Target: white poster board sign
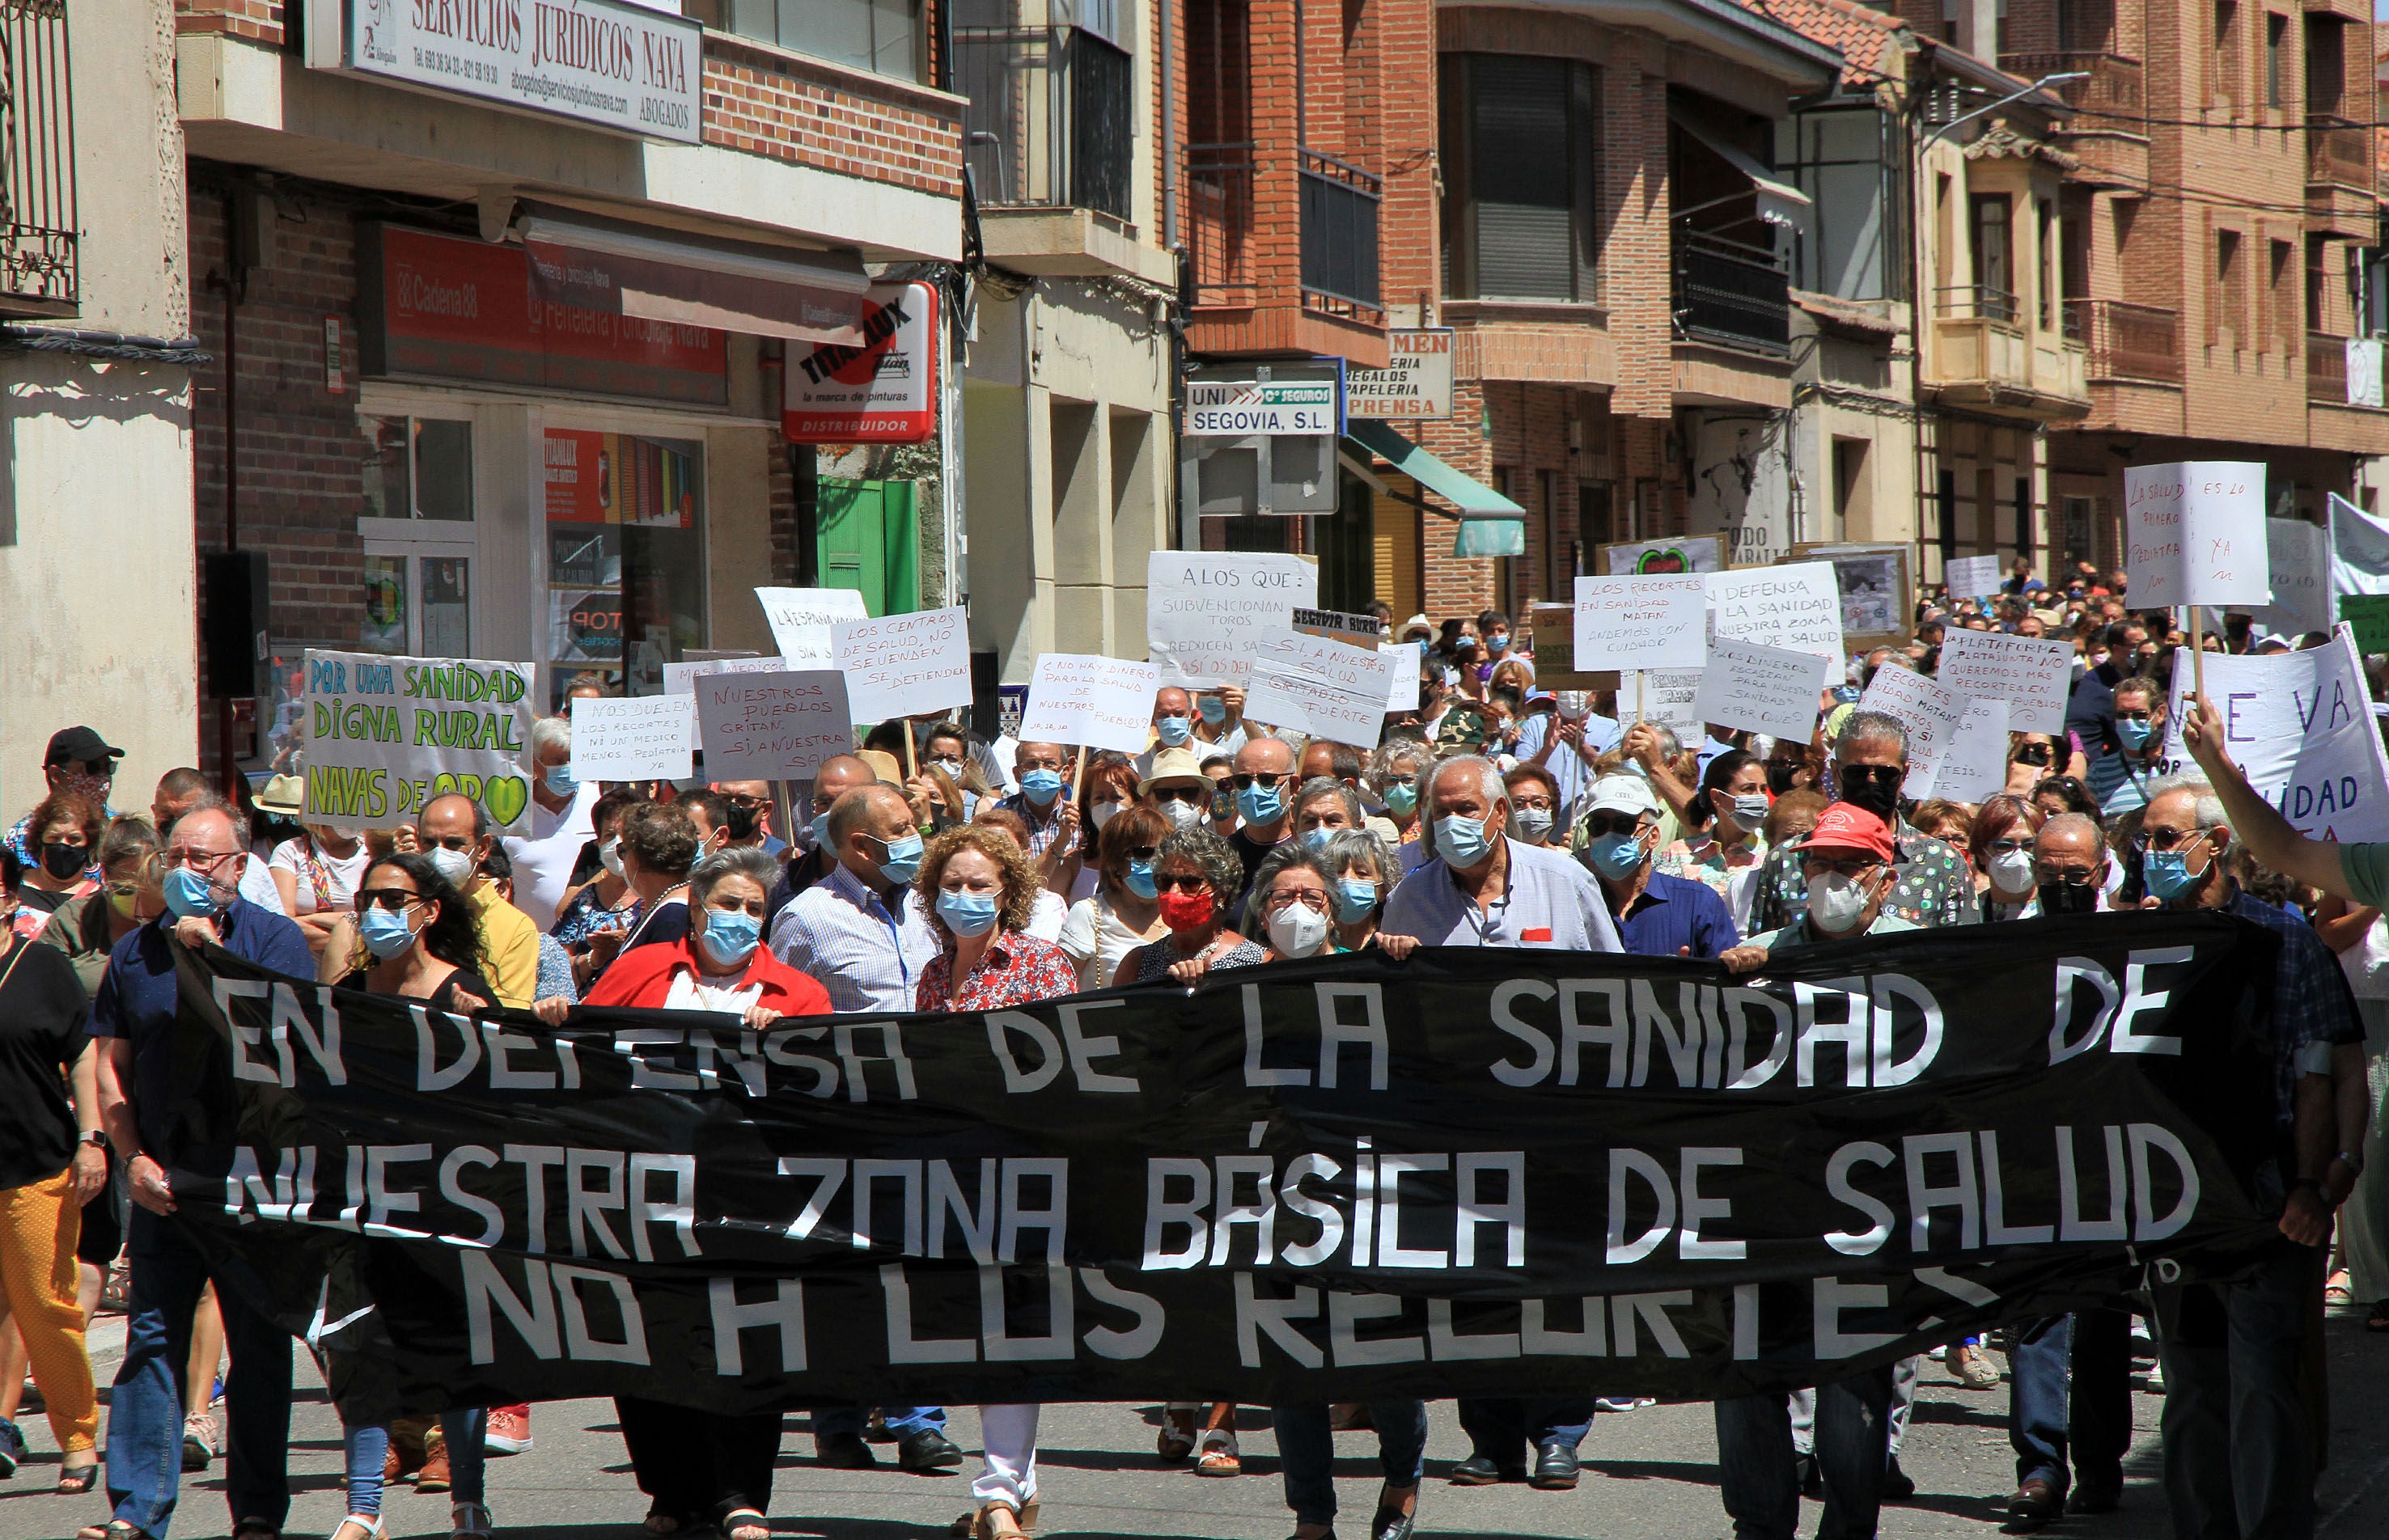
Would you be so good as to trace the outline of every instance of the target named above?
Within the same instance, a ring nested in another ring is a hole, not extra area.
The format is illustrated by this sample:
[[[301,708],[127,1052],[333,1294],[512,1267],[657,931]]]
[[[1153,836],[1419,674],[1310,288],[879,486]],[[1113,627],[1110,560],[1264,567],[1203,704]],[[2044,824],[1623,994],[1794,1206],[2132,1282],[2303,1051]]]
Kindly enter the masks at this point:
[[[1289,629],[1293,610],[1317,608],[1316,568],[1296,556],[1280,553],[1156,552],[1149,554],[1147,579],[1148,647],[1161,684],[1195,687],[1223,683],[1244,685],[1251,678],[1251,662]]]
[[[1952,557],[1945,563],[1945,585],[1948,595],[1952,599],[1965,597],[1987,598],[1999,592],[2003,581],[2000,558],[1996,554]]]
[[[627,698],[576,699],[571,701],[571,764],[575,777],[582,781],[687,780],[691,774],[696,724],[691,696],[665,694]]]
[[[1572,669],[1578,672],[1696,668],[1705,666],[1707,651],[1706,579],[1700,574],[1663,576],[1578,577],[1574,579]]]
[[[867,619],[867,609],[861,592],[844,588],[814,589],[757,587],[754,592],[761,606],[781,656],[794,668],[832,668],[837,663],[832,628],[839,621]]]
[[[1301,634],[1286,634],[1270,655],[1257,658],[1244,709],[1246,719],[1367,750],[1376,747],[1394,685],[1397,660],[1387,653]]]
[[[1910,793],[1916,796],[1931,795],[1975,805],[2005,789],[2010,741],[2010,712],[2008,703],[1995,699],[1969,698],[1963,702],[1963,713],[1946,753],[1925,790]]]
[[[1159,686],[1156,666],[1095,655],[1047,654],[1039,657],[1016,737],[1019,742],[1051,743],[1133,755],[1143,753],[1150,740],[1154,698]]]
[[[2331,630],[2336,618],[2332,584],[2330,535],[2322,527],[2297,519],[2270,518],[2267,523],[2269,603],[2248,610],[2257,629],[2295,636],[2310,631]]]
[[[1774,647],[1813,653],[1838,665],[1846,655],[1842,639],[1840,591],[1834,567],[1828,562],[1817,561],[1760,568],[1731,569],[1705,574],[1714,636],[1737,638]]]
[[[2209,655],[2204,660],[2206,698],[2221,718],[2226,749],[2258,793],[2305,834],[2345,843],[2389,841],[2389,770],[2351,632],[2343,624],[2330,644],[2308,651],[2259,655]],[[2191,768],[2182,739],[2186,694],[2192,687],[2189,669],[2177,669],[2169,709],[2163,772]]]
[[[2137,608],[2200,604],[2242,608],[2267,602],[2269,573],[2265,508],[2266,466],[2260,463],[2201,461],[2127,468],[2126,567],[2131,579],[2130,602]]]
[[[1380,643],[1380,650],[1393,658],[1393,668],[1386,707],[1387,714],[1416,712],[1421,706],[1421,673],[1423,644],[1416,642],[1397,643]]]
[[[1808,651],[1777,647],[1721,635],[1712,643],[1693,708],[1696,723],[1709,723],[1807,743],[1815,730],[1819,703],[1830,666],[1830,661]]]
[[[1965,711],[1960,699],[1938,682],[1905,668],[1887,666],[1878,668],[1858,704],[1860,710],[1884,712],[1901,723],[1907,733],[1908,771],[1902,789],[1908,796],[1918,798],[1939,795],[1933,787],[1941,760],[1950,746]]]
[[[307,649],[304,655],[306,691],[300,708],[306,726],[305,821],[385,829],[414,822],[429,799],[458,791],[480,803],[499,834],[528,829],[533,664]]]
[[[858,721],[874,722],[969,706],[972,698],[966,610],[957,607],[839,622],[831,628],[837,667],[846,676],[849,701]]]
[[[765,673],[787,671],[790,667],[786,659],[777,656],[745,656],[666,663],[663,669],[664,694],[682,696],[694,696],[693,681],[698,676],[719,673]]]
[[[2072,681],[2073,650],[2070,643],[1961,629],[1946,632],[1935,677],[1957,699],[1987,698],[2007,702],[2010,731],[2055,734],[2062,733]]]
[[[696,715],[709,780],[809,780],[831,757],[853,752],[854,743],[843,674],[834,669],[701,675],[693,681]]]
[[[1706,725],[1698,708],[1701,687],[1706,668],[1645,670],[1623,676],[1617,698],[1617,719],[1621,724],[1630,723],[1639,708],[1642,719],[1673,729],[1682,745],[1695,747]]]

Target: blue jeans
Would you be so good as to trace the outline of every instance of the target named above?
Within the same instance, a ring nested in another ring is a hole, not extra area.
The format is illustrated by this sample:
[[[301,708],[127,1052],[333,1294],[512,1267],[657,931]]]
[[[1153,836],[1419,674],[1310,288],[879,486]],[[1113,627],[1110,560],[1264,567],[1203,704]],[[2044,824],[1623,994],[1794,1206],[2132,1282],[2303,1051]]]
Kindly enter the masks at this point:
[[[887,1428],[900,1439],[923,1429],[944,1432],[946,1419],[942,1406],[898,1407],[880,1407]],[[811,1425],[816,1438],[844,1433],[860,1435],[864,1426],[867,1407],[853,1406],[814,1409]]]
[[[1817,1540],[1871,1540],[1876,1531],[1888,1448],[1888,1417],[1893,1369],[1887,1366],[1816,1388],[1815,1398],[1815,1458],[1827,1495]],[[1800,1513],[1788,1397],[1781,1393],[1734,1397],[1715,1402],[1721,1496],[1737,1540],[1794,1540]]]
[[[1488,1457],[1505,1470],[1518,1464],[1522,1444],[1530,1455],[1551,1442],[1564,1443],[1572,1451],[1585,1439],[1595,1412],[1592,1397],[1522,1399],[1463,1397],[1455,1403],[1458,1419],[1471,1441],[1472,1454]]]
[[[1272,1407],[1272,1419],[1282,1460],[1284,1497],[1298,1524],[1332,1524],[1338,1509],[1333,1480],[1334,1457],[1328,1407],[1321,1403]],[[1382,1474],[1387,1486],[1415,1487],[1422,1477],[1427,1422],[1423,1400],[1390,1400],[1367,1403],[1378,1442]]]
[[[387,1425],[344,1426],[342,1431],[347,1513],[377,1518],[382,1507],[384,1469],[390,1440]]]
[[[2159,1288],[2155,1300],[2167,1394],[2161,1420],[2165,1481],[2176,1534],[2197,1540],[2306,1540],[2315,1533],[2316,1435],[2299,1388],[2306,1318],[2323,1284],[2324,1252],[2283,1240],[2251,1276],[2238,1282]]]
[[[2015,1323],[2010,1351],[2011,1378],[2010,1440],[2015,1456],[2018,1487],[2035,1479],[2048,1482],[2060,1500],[2068,1491],[2068,1387],[2073,1320],[2070,1316],[2054,1316]]]
[[[130,1298],[125,1351],[114,1381],[108,1434],[107,1479],[114,1517],[165,1540],[176,1504],[181,1472],[185,1376],[194,1311],[211,1273],[172,1219],[134,1207],[129,1228]],[[219,1274],[217,1295],[231,1362],[227,1381],[226,1492],[233,1521],[258,1518],[278,1528],[287,1517],[289,1495],[286,1460],[291,1394],[293,1338],[251,1306],[239,1276]]]

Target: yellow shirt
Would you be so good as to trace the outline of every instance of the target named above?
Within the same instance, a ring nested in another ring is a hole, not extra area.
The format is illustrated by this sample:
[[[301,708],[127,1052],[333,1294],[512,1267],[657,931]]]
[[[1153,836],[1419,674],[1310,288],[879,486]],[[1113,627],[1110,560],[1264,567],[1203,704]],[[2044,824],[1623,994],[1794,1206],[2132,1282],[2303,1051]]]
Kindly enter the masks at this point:
[[[467,894],[467,901],[476,914],[487,978],[504,1007],[529,1010],[535,996],[539,953],[539,930],[524,912],[500,898],[493,885],[485,882]]]

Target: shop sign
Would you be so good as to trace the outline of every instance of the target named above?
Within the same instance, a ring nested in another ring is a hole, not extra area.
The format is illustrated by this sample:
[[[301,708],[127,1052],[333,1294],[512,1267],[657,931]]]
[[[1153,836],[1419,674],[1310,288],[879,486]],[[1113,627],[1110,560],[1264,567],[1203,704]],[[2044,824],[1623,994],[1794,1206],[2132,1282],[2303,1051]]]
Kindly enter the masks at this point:
[[[936,435],[937,292],[926,282],[873,286],[860,324],[863,340],[858,346],[788,343],[785,371],[783,433],[792,442],[906,443],[926,441]]]
[[[1453,332],[1450,328],[1398,329],[1387,333],[1389,362],[1384,369],[1351,367],[1347,370],[1347,413],[1349,417],[1371,419],[1448,419],[1453,414]]]
[[[1188,381],[1186,388],[1185,433],[1199,437],[1220,437],[1332,435],[1341,431],[1337,382],[1331,378],[1279,381]]]
[[[308,19],[331,22],[341,45],[329,58],[311,50],[311,65],[373,76],[421,89],[469,96],[517,110],[559,117],[645,137],[691,144],[701,142],[702,26],[677,15],[607,0],[315,0]]]
[[[368,376],[414,376],[715,405],[728,401],[725,337],[721,330],[590,310],[532,298],[528,261],[522,248],[369,223],[362,226],[358,265],[362,372]]]
[[[548,427],[543,436],[545,516],[549,523],[620,524],[652,528],[693,528],[698,495],[698,465],[691,455],[635,435]]]

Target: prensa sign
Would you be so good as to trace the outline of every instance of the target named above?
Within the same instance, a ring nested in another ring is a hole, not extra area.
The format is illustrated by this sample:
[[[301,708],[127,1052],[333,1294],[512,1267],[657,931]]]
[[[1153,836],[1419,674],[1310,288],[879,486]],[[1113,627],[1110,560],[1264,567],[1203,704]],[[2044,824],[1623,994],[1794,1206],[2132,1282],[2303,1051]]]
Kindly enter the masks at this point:
[[[860,322],[863,341],[854,346],[788,343],[786,355],[783,434],[793,442],[905,443],[927,441],[936,432],[936,350],[937,292],[930,284],[915,283],[873,286]]]
[[[507,108],[556,116],[645,137],[692,144],[700,143],[701,24],[680,17],[614,0],[308,0],[308,64],[313,68],[366,75],[422,89],[469,95]]]

